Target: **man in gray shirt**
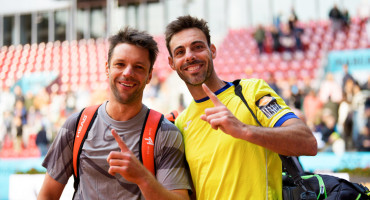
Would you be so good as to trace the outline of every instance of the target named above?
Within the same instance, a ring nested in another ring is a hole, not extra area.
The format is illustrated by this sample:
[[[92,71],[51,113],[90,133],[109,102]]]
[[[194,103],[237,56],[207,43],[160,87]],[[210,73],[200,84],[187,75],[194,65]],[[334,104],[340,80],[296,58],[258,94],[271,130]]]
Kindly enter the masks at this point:
[[[110,38],[110,44],[106,66],[106,70],[110,86],[108,100],[98,108],[97,116],[92,125],[81,151],[79,165],[79,175],[80,181],[73,199],[188,199],[189,181],[189,174],[185,168],[184,147],[181,134],[173,124],[165,119],[160,123],[154,145],[154,160],[156,168],[155,176],[140,163],[139,158],[140,151],[139,147],[140,136],[148,109],[142,102],[144,87],[150,82],[152,75],[152,70],[158,51],[157,44],[149,34],[129,28],[125,28]],[[69,117],[59,132],[44,160],[43,165],[47,170],[44,182],[37,199],[59,199],[69,178],[73,173],[72,159],[73,144],[78,114],[77,113]]]

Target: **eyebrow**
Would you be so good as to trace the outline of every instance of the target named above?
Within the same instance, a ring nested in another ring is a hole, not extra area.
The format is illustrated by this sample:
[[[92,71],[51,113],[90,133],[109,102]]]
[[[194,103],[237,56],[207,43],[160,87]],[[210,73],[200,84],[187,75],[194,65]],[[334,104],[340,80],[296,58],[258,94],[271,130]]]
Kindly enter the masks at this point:
[[[113,60],[112,63],[122,62],[126,62],[126,60],[124,59],[115,59],[117,60]],[[145,65],[145,63],[140,61],[135,62],[133,63],[136,64]]]
[[[193,45],[197,43],[207,44],[203,41],[201,40],[197,40],[195,41],[194,41],[190,44]],[[175,48],[173,52],[174,52],[178,49],[183,47],[184,46],[179,46]]]

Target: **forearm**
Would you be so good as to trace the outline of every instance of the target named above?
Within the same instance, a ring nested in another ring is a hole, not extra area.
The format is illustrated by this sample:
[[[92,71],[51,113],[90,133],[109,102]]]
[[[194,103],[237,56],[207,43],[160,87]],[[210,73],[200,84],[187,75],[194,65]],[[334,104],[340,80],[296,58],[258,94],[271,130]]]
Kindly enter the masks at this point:
[[[315,138],[312,133],[309,129],[304,123],[297,119],[295,119],[280,127],[273,128],[252,126],[250,125],[244,125],[242,129],[241,139],[243,139],[250,142],[264,147],[282,155],[290,156],[311,155],[316,155],[317,151],[317,143]]]
[[[147,200],[188,200],[189,198],[187,190],[174,190],[170,191],[163,187],[155,178],[155,177],[150,174],[150,175],[143,176],[143,179],[138,185],[142,193]]]

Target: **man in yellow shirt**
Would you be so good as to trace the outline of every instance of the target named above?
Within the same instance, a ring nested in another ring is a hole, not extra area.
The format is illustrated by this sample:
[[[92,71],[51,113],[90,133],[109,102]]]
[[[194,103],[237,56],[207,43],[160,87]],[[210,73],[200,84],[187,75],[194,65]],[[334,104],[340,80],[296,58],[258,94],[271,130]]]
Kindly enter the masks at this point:
[[[194,100],[190,103],[189,107],[180,114],[175,123],[183,134],[185,146],[185,153],[192,177],[197,199],[282,199],[282,169],[279,154],[290,156],[309,155],[315,155],[317,151],[316,140],[307,126],[299,119],[276,93],[263,80],[251,79],[241,81],[243,95],[263,127],[259,126],[239,97],[234,94],[234,84],[220,80],[214,69],[213,61],[216,57],[216,47],[211,43],[209,29],[206,21],[189,16],[182,16],[170,23],[166,29],[166,43],[169,53],[169,63],[172,69],[177,71],[178,75],[186,84]]]

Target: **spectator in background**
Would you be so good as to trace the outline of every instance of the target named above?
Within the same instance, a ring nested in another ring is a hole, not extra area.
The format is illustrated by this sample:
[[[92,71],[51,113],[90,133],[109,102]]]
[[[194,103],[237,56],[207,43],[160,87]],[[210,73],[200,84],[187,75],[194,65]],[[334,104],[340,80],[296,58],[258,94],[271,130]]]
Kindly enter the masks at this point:
[[[298,21],[298,17],[294,8],[295,7],[291,7],[290,17],[289,18],[294,22],[292,23],[296,23]]]
[[[319,97],[320,99],[324,104],[328,102],[330,97],[332,102],[340,104],[339,103],[341,102],[342,98],[342,89],[340,85],[335,81],[333,74],[329,72],[326,76],[326,78],[321,85],[319,92]]]
[[[15,104],[15,94],[11,92],[9,87],[8,86],[4,86],[3,89],[0,94],[0,114],[3,114],[5,112],[13,112],[13,111]]]
[[[16,142],[14,147],[16,152],[20,152],[22,148],[23,144],[23,129],[25,124],[26,126],[27,122],[27,114],[24,104],[21,100],[17,100],[16,103],[14,113],[14,122],[16,130]]]
[[[268,78],[267,78],[266,82],[271,88],[272,89],[279,95],[281,95],[280,89],[277,85],[276,80],[274,76],[274,74],[269,74]]]
[[[343,20],[343,16],[341,12],[338,8],[336,4],[335,3],[333,7],[329,12],[329,17],[331,21],[331,26],[334,33],[340,31],[342,28]]]
[[[323,105],[324,110],[325,108],[330,109],[332,114],[335,118],[336,121],[338,118],[338,112],[339,104],[341,103],[342,99],[342,89],[340,85],[336,82],[332,73],[327,73],[326,78],[322,83],[319,92],[319,97]]]
[[[296,21],[292,15],[289,20],[289,24],[290,31],[294,35],[295,41],[295,50],[303,50],[303,44],[301,38],[304,32],[304,29],[298,26]]]
[[[27,111],[34,105],[34,96],[32,92],[30,91],[28,91],[25,96],[25,102],[24,104]]]
[[[281,23],[282,12],[279,12],[278,14],[273,17],[273,26],[277,29],[278,33],[280,31],[280,27]]]
[[[15,102],[20,101],[24,104],[25,102],[25,98],[23,94],[22,89],[19,85],[17,85],[14,87],[15,101]]]
[[[370,98],[369,96],[366,100],[365,105],[365,119],[366,125],[363,129],[362,134],[359,135],[359,151],[370,151]]]
[[[348,67],[349,69],[348,64],[343,64],[342,69],[343,67],[343,72],[344,76],[343,74],[342,85],[343,90],[345,87],[345,85],[348,79],[351,79],[353,81],[355,80],[351,74],[349,72]]]
[[[37,132],[36,140],[36,144],[38,147],[41,153],[41,156],[45,156],[47,154],[49,141],[48,142],[46,130],[44,125],[42,125],[42,126],[38,133]]]
[[[348,101],[350,103],[352,102],[353,96],[353,90],[355,82],[353,79],[347,79],[345,83],[344,82],[343,91],[344,89],[343,93],[343,97],[345,98],[344,100]]]
[[[321,110],[323,106],[322,102],[319,99],[314,89],[311,89],[308,94],[304,97],[303,108],[306,117],[307,123],[307,125],[312,129],[310,130],[314,130],[315,124],[316,126],[319,122],[320,121],[319,116]]]
[[[361,90],[360,85],[356,82],[355,82],[353,90],[352,108],[353,112],[353,122],[352,137],[355,144],[356,149],[359,149],[361,144],[358,142],[359,136],[365,125],[366,124],[364,116],[365,108],[365,104],[366,98],[364,94]]]
[[[50,102],[50,97],[48,93],[45,88],[41,88],[43,89],[40,89],[34,99],[34,105],[37,112],[41,112],[43,115],[47,115],[48,113],[48,106]]]
[[[281,50],[280,37],[280,32],[278,28],[274,26],[271,26],[271,27],[270,31],[273,42],[273,51],[278,52],[282,51]]]
[[[0,137],[0,141],[4,144],[8,142],[13,140],[12,134],[12,130],[14,126],[13,125],[14,122],[12,113],[10,111],[6,111],[4,112],[3,113],[3,120],[1,125],[0,123],[0,126],[2,126],[4,130],[4,132],[3,134],[1,139]]]
[[[350,16],[348,10],[349,9],[344,9],[343,12],[343,20],[342,18],[343,22],[343,27],[345,30],[346,31],[348,30],[351,22]]]
[[[66,102],[65,102],[66,104],[65,113],[66,111],[65,115],[68,116],[74,112],[76,111],[76,103],[77,101],[75,93],[69,88],[67,92],[66,93]]]
[[[265,34],[265,32],[264,27],[260,24],[259,24],[256,30],[253,35],[253,37],[255,40],[257,44],[259,51],[259,52],[261,55],[264,51]]]
[[[295,36],[294,35],[293,31],[291,31],[288,24],[283,24],[279,38],[279,41],[282,47],[283,51],[287,51],[292,52],[294,51],[296,44]]]
[[[346,150],[353,150],[354,148],[354,144],[352,138],[353,117],[353,111],[352,113],[351,103],[347,97],[345,92],[341,103],[339,104],[338,113],[337,128],[338,132],[344,140],[345,142],[345,146]],[[351,82],[350,78],[347,82]]]
[[[361,89],[366,90],[370,90],[370,73],[367,80],[362,86]]]
[[[319,150],[321,151],[325,151],[334,152],[339,154],[343,153],[345,149],[345,145],[343,140],[340,136],[335,130],[336,120],[334,114],[330,109],[324,109],[322,115],[321,122],[316,128],[316,132],[319,132],[321,135],[321,139],[324,143],[325,145]]]

